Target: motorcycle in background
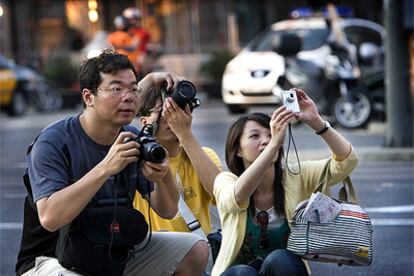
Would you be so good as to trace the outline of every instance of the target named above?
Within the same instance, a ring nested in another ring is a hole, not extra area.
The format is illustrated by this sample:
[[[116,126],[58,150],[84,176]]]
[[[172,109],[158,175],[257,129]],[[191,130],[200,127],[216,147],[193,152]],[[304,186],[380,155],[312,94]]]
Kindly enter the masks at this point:
[[[297,54],[301,49],[301,40],[298,35],[291,33],[283,33],[273,42],[274,51],[283,56],[285,61],[285,73],[277,81],[275,88],[273,92],[275,93],[295,87],[302,89],[315,101],[319,111],[331,124],[336,122],[334,115],[334,107],[336,100],[342,95],[346,95],[349,87],[354,86],[358,77],[355,73],[353,65],[339,49],[334,49],[337,51],[332,51],[326,58],[324,67],[322,67],[313,62],[299,58]]]
[[[321,114],[332,124],[337,123],[346,128],[360,128],[366,126],[377,110],[382,108],[379,103],[383,102],[382,92],[380,87],[373,93],[371,89],[377,86],[381,86],[381,72],[360,79],[358,67],[349,59],[345,49],[330,44],[331,52],[327,57],[323,68],[310,61],[300,59],[296,54],[301,50],[301,39],[295,34],[286,33],[279,36],[274,42],[274,51],[285,58],[285,74],[279,77],[273,92],[278,94],[282,90],[287,90],[293,87],[297,87],[305,90],[316,103]],[[375,108],[371,106],[375,102]]]
[[[383,65],[375,65],[366,68],[358,79],[356,85],[350,87],[347,92],[338,97],[335,102],[333,111],[336,122],[345,128],[359,128],[366,127],[370,121],[378,121],[383,122],[386,120],[385,113],[385,95],[384,78],[385,74]],[[372,63],[379,51],[377,46],[370,43],[362,43],[359,48],[359,56],[363,63]]]

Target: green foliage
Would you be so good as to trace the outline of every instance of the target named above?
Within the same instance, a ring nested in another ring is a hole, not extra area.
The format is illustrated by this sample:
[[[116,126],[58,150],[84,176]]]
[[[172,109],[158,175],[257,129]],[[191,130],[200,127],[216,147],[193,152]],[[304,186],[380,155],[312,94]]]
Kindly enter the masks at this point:
[[[62,88],[69,87],[78,81],[78,70],[76,66],[72,62],[69,56],[51,56],[46,63],[44,69],[44,74],[47,79],[57,86]]]
[[[233,53],[228,50],[223,50],[212,53],[210,59],[204,63],[200,66],[200,73],[205,75],[212,79],[215,82],[221,82],[222,77],[225,69],[226,64],[235,56]]]

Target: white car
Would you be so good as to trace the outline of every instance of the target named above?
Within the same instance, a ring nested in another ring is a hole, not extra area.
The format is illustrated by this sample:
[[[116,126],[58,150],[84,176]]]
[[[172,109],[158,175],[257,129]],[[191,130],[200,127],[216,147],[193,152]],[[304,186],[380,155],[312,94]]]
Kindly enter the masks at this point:
[[[323,68],[324,67],[325,59],[330,54],[330,49],[326,42],[330,34],[325,19],[321,17],[310,17],[305,18],[286,20],[275,23],[257,37],[250,43],[235,57],[226,65],[222,80],[222,98],[231,113],[242,113],[246,112],[247,108],[252,105],[272,105],[281,103],[280,91],[276,91],[275,86],[279,77],[283,75],[285,70],[283,57],[272,51],[272,40],[281,32],[288,32],[297,34],[302,40],[302,46],[301,51],[297,54],[299,58],[311,61]],[[385,31],[382,26],[374,22],[361,19],[347,18],[341,20],[341,26],[349,43],[358,46],[365,42],[369,42],[379,46],[382,51],[382,43]]]

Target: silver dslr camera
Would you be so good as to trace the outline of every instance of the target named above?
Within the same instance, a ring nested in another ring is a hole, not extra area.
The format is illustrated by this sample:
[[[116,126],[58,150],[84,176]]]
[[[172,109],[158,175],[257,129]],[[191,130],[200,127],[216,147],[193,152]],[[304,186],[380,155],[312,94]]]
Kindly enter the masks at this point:
[[[285,109],[293,111],[295,113],[301,112],[300,111],[300,110],[296,93],[296,91],[292,90],[281,91],[282,94],[283,104],[287,108]]]

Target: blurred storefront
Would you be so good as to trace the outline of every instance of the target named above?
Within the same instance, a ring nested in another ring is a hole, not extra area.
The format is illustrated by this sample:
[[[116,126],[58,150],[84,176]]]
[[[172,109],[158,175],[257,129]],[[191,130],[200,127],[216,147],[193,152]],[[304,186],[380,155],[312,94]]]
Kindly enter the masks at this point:
[[[327,3],[324,1],[306,0],[286,1],[260,0],[127,0],[120,1],[115,0],[0,0],[1,11],[0,22],[1,31],[0,36],[0,52],[21,62],[37,59],[42,65],[53,55],[80,55],[83,47],[94,38],[97,33],[113,31],[113,20],[125,7],[135,6],[139,8],[143,15],[143,25],[151,34],[152,44],[161,46],[162,62],[166,70],[174,70],[183,75],[194,74],[201,62],[207,58],[210,53],[223,50],[229,50],[235,53],[255,36],[272,23],[289,17],[289,11],[298,6],[308,6],[321,7]],[[354,15],[382,23],[382,0],[366,1],[331,1],[337,4],[353,6]]]
[[[298,6],[324,5],[323,1],[231,0],[226,1],[214,0],[101,0],[0,0],[3,14],[1,18],[2,36],[1,52],[19,58],[40,54],[43,59],[51,52],[58,51],[77,51],[83,41],[89,41],[96,32],[104,30],[109,31],[113,29],[112,23],[115,16],[121,13],[124,8],[134,6],[140,8],[143,14],[143,25],[151,32],[153,42],[162,44],[165,53],[175,53],[195,54],[215,51],[223,48],[240,47],[250,40],[267,26],[276,21],[287,18],[291,9]],[[355,16],[359,16],[376,21],[381,20],[382,0],[378,0],[369,2],[369,9],[365,9],[365,13],[361,14],[363,3],[355,7]],[[352,6],[352,1],[332,1],[340,4],[346,2]]]

